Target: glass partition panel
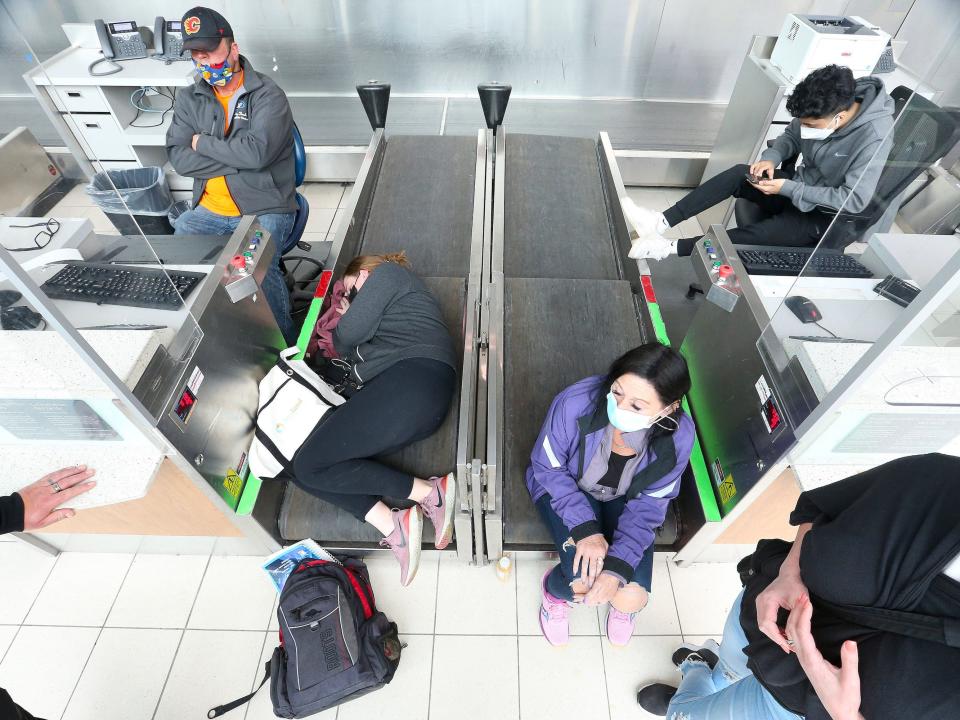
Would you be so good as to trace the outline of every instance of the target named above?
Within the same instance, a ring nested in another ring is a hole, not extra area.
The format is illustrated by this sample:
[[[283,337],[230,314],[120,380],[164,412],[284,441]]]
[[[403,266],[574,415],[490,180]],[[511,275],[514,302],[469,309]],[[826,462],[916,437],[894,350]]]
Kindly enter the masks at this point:
[[[798,277],[779,275],[750,277],[772,319],[757,344],[772,379],[784,413],[800,437],[847,392],[869,399],[881,415],[864,415],[861,433],[877,442],[885,435],[902,437],[937,420],[908,399],[938,386],[946,398],[954,380],[923,380],[947,373],[938,363],[956,367],[960,358],[960,342],[953,336],[956,311],[952,303],[960,280],[960,237],[903,233],[895,223],[896,213],[905,191],[919,174],[955,147],[960,131],[951,113],[930,100],[934,90],[921,86],[912,91],[900,87],[891,92],[896,105],[894,126],[854,185],[848,191],[838,212],[822,205],[814,209],[829,226],[816,248],[800,253],[805,264]],[[853,434],[838,456],[855,459],[858,435],[852,429],[859,426],[851,414],[848,425],[834,423],[832,432],[844,428]],[[940,440],[954,432],[953,423],[943,423],[941,432],[930,434]],[[914,407],[917,412],[891,411],[891,407]],[[937,363],[912,362],[944,355]],[[922,422],[913,415],[929,415],[931,419]],[[829,140],[823,142],[824,152],[829,151]],[[911,440],[903,446],[919,446]]]
[[[48,201],[0,219],[6,261],[18,265],[36,294],[33,303],[26,292],[7,310],[5,328],[39,332],[58,330],[83,339],[91,362],[101,361],[156,425],[176,390],[174,380],[187,369],[204,335],[196,317],[211,293],[203,291],[218,282],[211,277],[231,235],[175,236],[170,219],[177,209],[169,178],[175,176],[166,157],[166,132],[171,120],[175,89],[192,82],[190,64],[146,57],[153,51],[148,35],[134,24],[107,23],[106,29],[116,61],[105,58],[94,22],[45,27],[44,39],[59,38],[59,51],[46,46],[41,62],[21,31],[41,23],[40,8],[13,13],[0,4],[5,54],[29,60],[19,82],[32,91],[57,132],[81,181],[64,180]],[[30,160],[31,164],[44,162],[43,147]],[[12,289],[7,276],[1,289]]]

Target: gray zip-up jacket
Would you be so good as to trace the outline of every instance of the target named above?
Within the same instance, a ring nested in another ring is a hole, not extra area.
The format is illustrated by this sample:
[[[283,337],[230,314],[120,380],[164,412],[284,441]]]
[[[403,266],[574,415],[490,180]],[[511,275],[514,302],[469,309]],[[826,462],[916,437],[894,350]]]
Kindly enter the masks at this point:
[[[395,263],[385,262],[373,270],[338,323],[333,335],[334,345],[339,355],[353,364],[353,373],[361,383],[366,383],[398,361],[413,358],[433,359],[449,365],[457,372],[458,366],[450,334],[443,320],[438,303],[420,279],[411,271]]]
[[[800,120],[795,118],[787,128],[760,157],[778,165],[785,159],[802,152],[802,164],[798,164],[794,179],[784,181],[778,194],[788,196],[799,210],[809,212],[820,206],[836,211],[847,201],[845,212],[858,213],[866,208],[872,197],[892,144],[894,102],[886,92],[881,81],[873,76],[856,80],[856,97],[861,103],[858,113],[849,123],[823,140],[805,140],[800,138]]]
[[[243,84],[232,97],[229,105],[231,120],[228,132],[224,133],[225,119],[223,110],[210,85],[198,77],[194,85],[177,91],[173,120],[167,134],[166,144],[172,167],[182,176],[194,178],[192,207],[197,207],[209,178],[223,176],[235,203],[243,214],[291,213],[297,210],[293,145],[293,118],[286,96],[273,80],[255,71],[249,61],[241,55],[240,63],[244,73]],[[195,152],[191,146],[193,134],[200,134]]]

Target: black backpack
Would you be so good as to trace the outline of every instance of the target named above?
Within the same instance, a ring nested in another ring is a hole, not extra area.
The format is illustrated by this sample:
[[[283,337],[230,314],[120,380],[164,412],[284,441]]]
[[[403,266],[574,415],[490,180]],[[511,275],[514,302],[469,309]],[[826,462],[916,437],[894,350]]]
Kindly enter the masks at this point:
[[[333,707],[376,690],[391,681],[398,666],[402,649],[396,625],[377,610],[366,566],[361,561],[349,558],[340,563],[310,558],[301,560],[285,582],[279,600],[280,643],[265,666],[264,678],[254,693],[209,711],[208,718],[215,718],[249,701],[269,677],[274,714],[283,718],[303,718]]]

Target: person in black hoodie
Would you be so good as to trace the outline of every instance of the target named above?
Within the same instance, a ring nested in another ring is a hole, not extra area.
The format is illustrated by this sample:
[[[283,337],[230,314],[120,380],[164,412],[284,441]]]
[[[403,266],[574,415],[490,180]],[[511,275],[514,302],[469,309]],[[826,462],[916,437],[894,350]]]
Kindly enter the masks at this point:
[[[53,472],[10,495],[0,497],[0,535],[12,532],[20,532],[40,529],[75,515],[75,510],[58,506],[93,488],[97,482],[89,480],[96,472],[84,466],[74,466]],[[0,687],[0,717],[4,720],[39,720],[15,703],[7,691]]]
[[[753,708],[739,708],[724,700],[748,697],[745,688],[754,686],[749,697],[770,703],[768,717],[804,717],[808,720],[916,720],[960,717],[960,524],[960,458],[935,453],[898,459],[849,478],[802,494],[789,521],[799,527],[795,543],[766,540],[739,567],[746,587],[734,607],[720,649],[684,647],[673,658],[685,673],[679,691],[661,684],[644,687],[637,698],[647,710],[686,720],[755,717]],[[701,690],[688,693],[688,677]],[[701,692],[712,683],[716,692]]]

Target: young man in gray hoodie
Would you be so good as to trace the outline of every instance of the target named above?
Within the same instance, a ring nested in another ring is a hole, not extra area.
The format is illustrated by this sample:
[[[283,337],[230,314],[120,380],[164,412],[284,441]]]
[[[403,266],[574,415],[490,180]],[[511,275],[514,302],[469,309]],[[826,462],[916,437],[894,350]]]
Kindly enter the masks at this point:
[[[631,258],[662,259],[673,254],[688,256],[698,238],[667,239],[663,235],[668,229],[731,196],[748,199],[759,206],[765,217],[753,224],[727,231],[733,243],[754,245],[815,246],[842,205],[846,212],[862,212],[872,197],[891,146],[894,104],[878,78],[866,77],[855,80],[849,68],[831,65],[815,70],[797,85],[786,104],[794,119],[755,164],[739,164],[711,178],[662,213],[636,206],[628,197],[622,200],[625,214],[639,234],[629,254]],[[794,171],[777,170],[777,165],[801,152],[802,156]]]
[[[229,235],[235,230],[243,215],[256,215],[260,225],[272,235],[276,253],[263,281],[263,291],[287,343],[295,343],[296,335],[290,315],[290,299],[279,265],[279,258],[293,246],[290,240],[297,208],[293,146],[293,117],[284,91],[269,77],[255,71],[249,60],[241,55],[230,25],[220,13],[205,7],[194,7],[183,15],[184,49],[191,52],[197,75],[194,85],[179,90],[166,142],[169,158],[178,175],[194,178],[192,208],[177,219],[174,232],[179,235]]]

